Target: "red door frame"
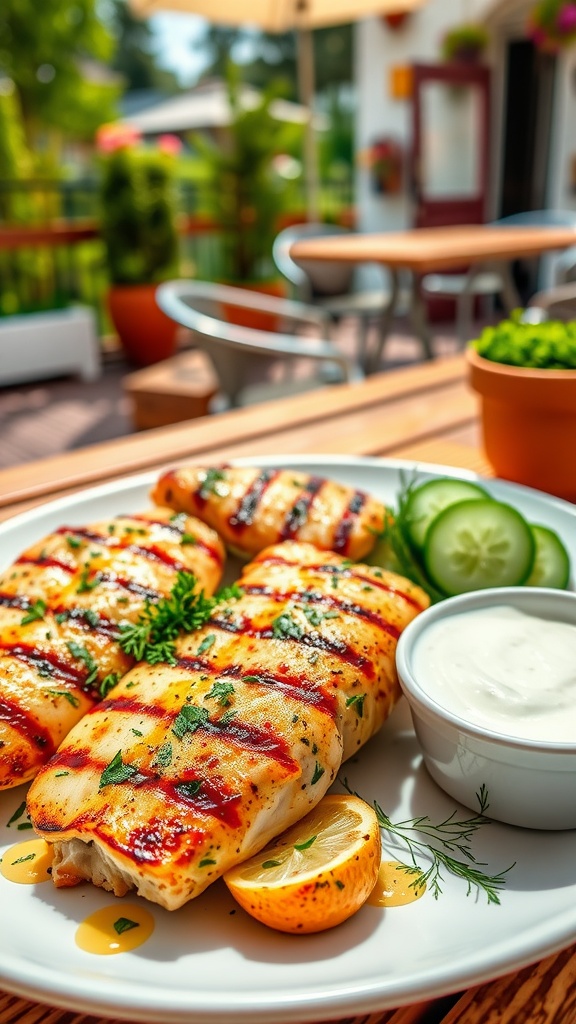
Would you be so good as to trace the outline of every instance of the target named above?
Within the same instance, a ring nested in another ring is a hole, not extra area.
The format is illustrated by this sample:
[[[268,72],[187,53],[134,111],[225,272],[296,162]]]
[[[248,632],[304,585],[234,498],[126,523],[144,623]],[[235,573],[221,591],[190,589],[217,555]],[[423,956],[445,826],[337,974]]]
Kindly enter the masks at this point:
[[[412,173],[414,204],[414,223],[415,227],[440,226],[453,224],[482,223],[486,220],[490,155],[489,151],[490,135],[490,70],[487,66],[454,62],[436,65],[418,64],[413,65],[414,84],[412,109],[413,119],[413,162]],[[481,137],[479,151],[481,158],[478,194],[469,198],[444,196],[440,199],[427,199],[422,193],[419,171],[422,158],[423,130],[422,89],[428,82],[439,82],[454,86],[474,84],[479,87],[482,104],[480,122]]]

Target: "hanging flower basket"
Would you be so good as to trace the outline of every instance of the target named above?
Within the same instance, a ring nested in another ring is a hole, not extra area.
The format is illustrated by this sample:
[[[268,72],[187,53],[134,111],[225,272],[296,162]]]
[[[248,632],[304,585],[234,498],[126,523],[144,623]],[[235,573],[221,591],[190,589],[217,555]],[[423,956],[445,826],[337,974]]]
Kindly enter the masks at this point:
[[[550,53],[557,53],[562,49],[576,42],[576,3],[569,0],[543,0],[536,4],[530,12],[528,24],[528,35],[540,50]]]
[[[404,151],[402,145],[396,140],[392,138],[382,138],[374,142],[370,147],[359,154],[360,163],[370,171],[373,190],[377,193],[383,195],[396,195],[402,192],[404,173]]]
[[[480,60],[489,42],[489,36],[485,27],[480,24],[471,23],[458,26],[447,32],[442,41],[442,56],[445,61],[456,61],[460,63],[475,63]]]

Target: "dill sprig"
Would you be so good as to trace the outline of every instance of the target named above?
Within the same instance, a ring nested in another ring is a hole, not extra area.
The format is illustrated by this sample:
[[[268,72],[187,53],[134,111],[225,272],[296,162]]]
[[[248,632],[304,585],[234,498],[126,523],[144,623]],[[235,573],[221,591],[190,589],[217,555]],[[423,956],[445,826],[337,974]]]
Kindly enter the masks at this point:
[[[478,814],[465,818],[458,818],[456,810],[437,824],[433,823],[429,816],[425,815],[394,823],[377,802],[373,803],[380,828],[392,836],[400,850],[409,854],[409,862],[401,862],[401,869],[414,878],[409,887],[417,890],[428,887],[436,900],[442,894],[444,881],[443,870],[464,881],[468,887],[465,895],[485,893],[488,903],[500,904],[499,893],[505,885],[507,874],[515,864],[495,874],[489,874],[482,870],[487,865],[476,860],[470,847],[471,841],[480,828],[492,822],[484,815],[489,806],[487,788],[483,784],[477,795],[480,809]],[[423,856],[430,861],[428,868],[421,867],[418,859]],[[358,796],[350,787],[346,778],[341,782],[348,792]]]
[[[176,664],[175,642],[179,635],[192,632],[206,623],[217,605],[240,596],[242,591],[236,584],[209,598],[203,590],[197,590],[197,578],[192,574],[181,570],[169,595],[155,603],[148,600],[135,623],[123,625],[120,630],[119,644],[123,651],[137,660],[155,664],[162,662]]]
[[[429,596],[433,603],[445,599],[445,595],[440,592],[430,580],[421,559],[410,543],[408,527],[409,523],[408,506],[412,492],[419,485],[416,470],[409,477],[400,471],[400,489],[398,494],[396,507],[386,509],[383,527],[377,533],[380,553],[384,547],[387,549],[386,564],[379,560],[382,567],[397,572],[421,587]]]

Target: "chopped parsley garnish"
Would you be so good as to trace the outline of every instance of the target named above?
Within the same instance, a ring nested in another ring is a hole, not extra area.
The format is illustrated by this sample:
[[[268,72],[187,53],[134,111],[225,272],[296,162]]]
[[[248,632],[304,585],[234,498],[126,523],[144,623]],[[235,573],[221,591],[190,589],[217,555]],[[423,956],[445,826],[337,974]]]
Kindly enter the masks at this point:
[[[236,717],[237,713],[235,710],[227,710],[218,720],[218,725],[226,727]]]
[[[171,742],[167,741],[160,746],[157,751],[154,759],[152,762],[152,766],[167,767],[172,763],[173,751]]]
[[[177,793],[178,793],[185,797],[192,797],[197,795],[201,788],[202,784],[200,780],[191,780],[193,781],[179,783],[174,787]]]
[[[304,633],[303,627],[297,622],[289,612],[283,612],[272,621],[273,636],[276,638],[286,638],[301,639]]]
[[[262,868],[267,869],[274,867],[280,866],[281,862],[282,861],[274,860],[268,860],[264,862],[261,864]]]
[[[24,813],[26,809],[26,803],[27,802],[23,801],[7,822],[7,827],[8,827],[19,819]]]
[[[316,761],[315,767],[312,779],[312,786],[318,782],[325,772],[325,770],[320,763]]]
[[[303,851],[309,849],[313,844],[317,838],[316,834],[309,839],[299,844],[294,844],[294,849],[299,851]]]
[[[188,732],[194,733],[198,728],[207,724],[209,720],[209,713],[207,709],[193,705],[187,704],[184,705],[176,718],[172,727],[172,731],[180,740]]]
[[[126,931],[139,927],[139,923],[125,917],[121,917],[112,924],[117,934],[121,934]]]
[[[87,567],[82,571],[76,593],[82,593],[89,592],[96,588],[101,581],[100,576],[96,575],[90,580],[90,569]]]
[[[197,579],[192,573],[178,572],[176,582],[169,596],[155,603],[147,602],[136,623],[121,626],[119,644],[124,652],[139,661],[145,660],[151,664],[163,662],[176,665],[175,642],[180,633],[189,633],[202,626],[209,618],[217,599],[205,597],[204,591],[196,591]]]
[[[180,542],[181,545],[196,545],[198,542],[197,538],[191,533],[183,533]]]
[[[217,468],[209,468],[200,487],[199,494],[202,499],[207,498],[210,494],[214,494],[218,496],[224,496],[228,493],[228,489],[222,486],[222,481],[225,480],[225,472]]]
[[[21,857],[10,863],[13,865],[24,863],[35,859],[37,854],[31,853]]]
[[[47,608],[46,601],[39,599],[30,604],[20,623],[22,625],[28,624],[34,621],[43,620],[45,616]]]
[[[363,711],[364,703],[366,698],[366,694],[356,694],[351,696],[346,699],[346,707],[354,706],[356,711],[359,718],[363,718]]]
[[[110,784],[119,784],[124,782],[133,777],[139,771],[134,765],[124,764],[122,760],[122,752],[120,749],[109,764],[102,773],[99,785],[99,790]]]
[[[82,543],[81,539],[72,535],[66,535],[66,541],[67,545],[72,549],[76,549],[80,547]]]
[[[216,680],[210,690],[204,698],[205,700],[210,699],[215,699],[222,706],[227,708],[230,704],[230,697],[235,693],[234,686],[231,682],[220,680]]]
[[[74,641],[69,641],[66,645],[72,656],[83,662],[87,670],[88,674],[84,682],[85,685],[89,685],[96,681],[98,677],[98,666],[90,652],[83,646]]]
[[[105,698],[112,688],[118,683],[120,676],[118,673],[110,673],[102,679],[99,688],[99,694],[101,698]]]
[[[54,690],[50,689],[45,692],[48,694],[55,697],[62,697],[70,703],[72,707],[76,708],[80,706],[80,701],[78,697],[70,691],[64,690]]]
[[[217,863],[215,860],[208,858],[203,858],[199,863],[199,867],[203,867],[207,866],[214,865]]]
[[[216,640],[216,634],[208,634],[202,641],[197,651],[197,655],[200,655],[204,653],[212,647]]]

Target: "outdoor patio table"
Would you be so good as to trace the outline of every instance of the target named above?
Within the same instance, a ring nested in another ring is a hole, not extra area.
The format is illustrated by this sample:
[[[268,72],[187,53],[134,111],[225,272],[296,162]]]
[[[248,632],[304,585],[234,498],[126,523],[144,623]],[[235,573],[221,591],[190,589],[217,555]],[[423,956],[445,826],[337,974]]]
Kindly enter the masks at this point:
[[[467,386],[464,357],[456,356],[370,377],[362,383],[332,386],[310,393],[142,433],[36,462],[0,471],[0,515],[2,519],[86,487],[187,460],[208,464],[241,456],[316,454],[395,457],[466,468],[487,476],[492,472],[480,449],[477,400]],[[576,946],[554,952],[541,961],[470,989],[395,1009],[347,1017],[347,1024],[484,1024],[489,1020],[505,1024],[573,1024],[576,993]],[[58,1010],[58,998],[51,1007],[39,1004],[18,980],[3,974],[0,980],[0,1024],[103,1024],[104,1018]],[[105,986],[106,964],[99,966],[99,976]]]
[[[392,322],[399,293],[401,273],[408,274],[409,280],[408,317],[428,359],[433,357],[425,303],[418,283],[422,275],[456,270],[466,266],[497,268],[504,282],[506,305],[511,309],[520,304],[510,271],[510,264],[514,259],[536,257],[548,252],[567,248],[575,244],[576,232],[572,227],[540,226],[460,225],[444,227],[420,228],[388,233],[332,235],[300,240],[291,247],[293,259],[305,261],[326,260],[359,263],[375,262],[384,265],[390,273],[391,287],[389,301],[381,322],[378,342],[369,356],[367,370],[378,370],[383,347]]]

